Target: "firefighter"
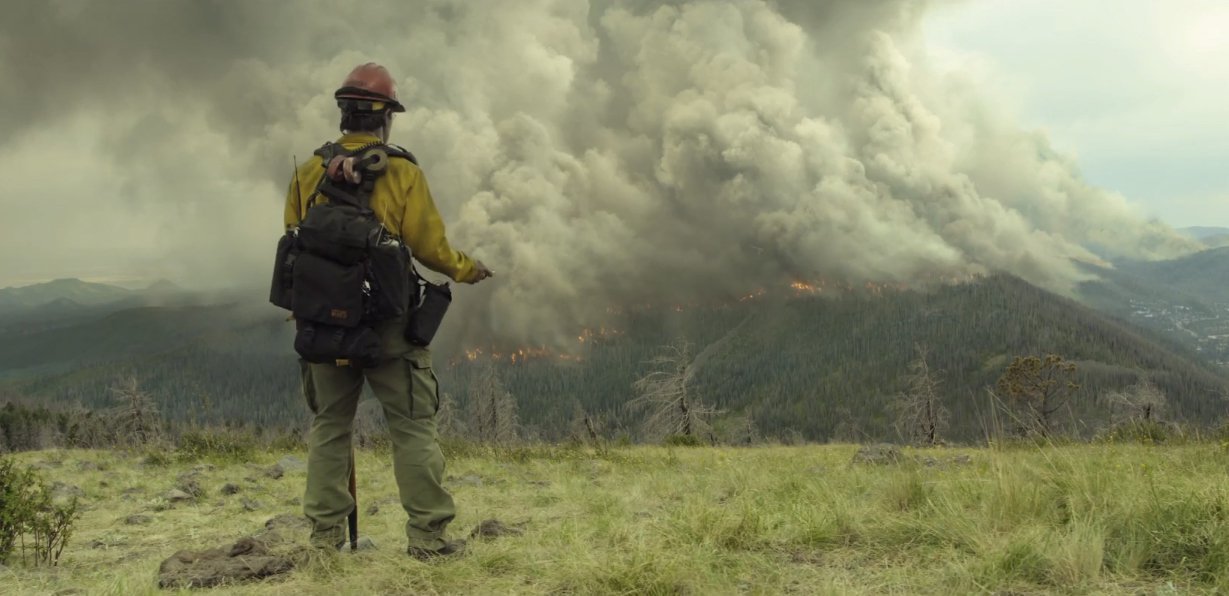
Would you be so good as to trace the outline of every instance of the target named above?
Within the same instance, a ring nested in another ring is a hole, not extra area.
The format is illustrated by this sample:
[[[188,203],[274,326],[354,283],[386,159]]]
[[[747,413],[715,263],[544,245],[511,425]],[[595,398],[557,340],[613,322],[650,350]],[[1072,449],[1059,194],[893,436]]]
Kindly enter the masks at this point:
[[[310,432],[306,487],[303,500],[304,513],[312,523],[311,543],[319,547],[340,549],[345,544],[347,516],[357,507],[347,485],[352,472],[352,425],[364,381],[368,383],[383,408],[393,446],[393,468],[402,506],[407,514],[408,554],[424,559],[461,553],[465,542],[448,540],[445,530],[456,514],[453,498],[442,486],[445,463],[437,438],[436,415],[439,405],[439,389],[428,348],[411,345],[405,338],[406,316],[378,324],[375,329],[381,340],[382,357],[378,366],[363,369],[327,364],[301,363],[304,396],[314,416]],[[409,159],[393,159],[370,193],[370,206],[381,223],[411,249],[413,257],[422,265],[462,283],[476,283],[494,275],[484,264],[451,247],[423,171]],[[349,150],[388,142],[394,114],[405,111],[388,70],[372,62],[355,67],[334,94],[340,109],[340,145]],[[285,209],[285,224],[288,230],[302,222],[310,202],[322,200],[312,192],[325,172],[318,155],[300,166],[291,182]]]

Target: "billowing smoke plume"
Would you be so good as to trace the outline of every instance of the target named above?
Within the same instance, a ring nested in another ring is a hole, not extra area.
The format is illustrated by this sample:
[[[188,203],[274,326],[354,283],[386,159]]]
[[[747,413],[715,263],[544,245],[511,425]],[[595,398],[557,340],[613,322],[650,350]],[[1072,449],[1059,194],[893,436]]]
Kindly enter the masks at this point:
[[[267,274],[292,160],[335,135],[336,113],[330,93],[353,65],[373,59],[392,69],[409,110],[395,121],[393,139],[419,155],[456,246],[486,261],[499,277],[462,294],[468,333],[490,333],[510,341],[549,342],[618,304],[718,299],[794,279],[904,282],[1005,270],[1063,292],[1083,277],[1073,261],[1099,262],[1099,256],[1165,257],[1194,248],[1163,225],[1146,221],[1123,199],[1084,184],[1074,163],[1053,151],[1044,136],[1020,130],[962,85],[932,70],[916,30],[926,5],[907,1],[736,0],[668,2],[444,0],[414,3],[388,2],[27,2],[7,10],[0,37],[0,174],[8,183],[3,207],[19,221],[0,247],[6,254],[54,243],[12,275],[31,275],[54,260],[124,259],[173,278],[261,283]]]

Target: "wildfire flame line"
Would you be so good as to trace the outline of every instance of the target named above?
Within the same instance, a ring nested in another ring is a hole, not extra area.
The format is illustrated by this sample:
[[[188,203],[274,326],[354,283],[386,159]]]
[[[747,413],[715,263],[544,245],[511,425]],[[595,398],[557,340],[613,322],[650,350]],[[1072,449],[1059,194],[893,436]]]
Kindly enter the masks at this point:
[[[543,346],[524,346],[510,349],[484,348],[464,349],[464,360],[470,362],[486,359],[497,362],[523,363],[533,360],[552,360],[568,362],[582,362],[586,359],[583,354],[559,351]],[[858,284],[821,279],[792,281],[787,286],[794,297],[813,296],[832,293],[866,292],[875,296],[882,296],[885,292],[910,290],[910,284],[902,282],[865,282]],[[623,335],[624,331],[605,326],[582,329],[576,336],[577,341],[584,349],[592,346],[599,340]],[[921,286],[942,285],[957,285],[976,281],[981,276],[967,275],[963,276],[939,276]],[[606,313],[619,315],[638,311],[642,312],[656,310],[656,306],[649,302],[625,308],[611,307],[606,309]],[[747,303],[767,296],[769,292],[766,288],[760,288],[736,299],[740,303]],[[670,305],[669,309],[675,312],[681,312],[703,306],[696,303]],[[729,307],[728,302],[716,306]]]

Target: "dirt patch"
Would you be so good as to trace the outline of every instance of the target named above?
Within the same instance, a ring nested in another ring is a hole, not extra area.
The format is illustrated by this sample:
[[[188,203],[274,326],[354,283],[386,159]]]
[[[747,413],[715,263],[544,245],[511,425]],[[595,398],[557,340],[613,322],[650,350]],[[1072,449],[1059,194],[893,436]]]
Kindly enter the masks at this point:
[[[125,525],[147,525],[153,521],[153,517],[149,515],[137,514],[128,516],[124,520]]]
[[[163,588],[208,588],[226,584],[249,582],[287,573],[307,559],[306,547],[300,547],[279,553],[274,551],[270,546],[260,539],[249,537],[240,540],[227,548],[219,548],[202,551],[180,551],[163,562],[159,569],[159,586]]]
[[[311,530],[311,523],[304,515],[290,514],[282,514],[266,521],[265,526],[265,532],[268,534],[276,533],[284,535],[296,532],[306,532]]]
[[[524,534],[523,523],[512,526],[505,525],[500,521],[495,519],[483,520],[471,533],[469,538],[474,539],[494,538],[506,536],[518,536]]]
[[[229,546],[199,551],[181,550],[162,562],[158,576],[161,588],[207,588],[260,580],[289,572],[309,559],[311,550],[308,546],[294,543],[294,538],[310,526],[303,516],[284,514],[268,520],[261,534],[241,539]]]

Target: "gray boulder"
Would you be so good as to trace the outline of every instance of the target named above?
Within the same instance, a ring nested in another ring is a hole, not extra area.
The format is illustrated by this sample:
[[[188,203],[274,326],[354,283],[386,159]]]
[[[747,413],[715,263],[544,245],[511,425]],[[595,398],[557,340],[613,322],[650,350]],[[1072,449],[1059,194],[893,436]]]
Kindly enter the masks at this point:
[[[347,540],[342,549],[343,552],[348,552],[368,550],[374,550],[376,547],[374,540],[366,536],[360,536],[356,543],[356,547]]]
[[[288,455],[278,460],[277,465],[281,467],[286,472],[305,470],[308,464],[298,457]]]

